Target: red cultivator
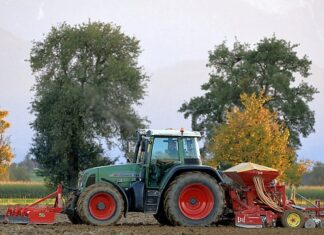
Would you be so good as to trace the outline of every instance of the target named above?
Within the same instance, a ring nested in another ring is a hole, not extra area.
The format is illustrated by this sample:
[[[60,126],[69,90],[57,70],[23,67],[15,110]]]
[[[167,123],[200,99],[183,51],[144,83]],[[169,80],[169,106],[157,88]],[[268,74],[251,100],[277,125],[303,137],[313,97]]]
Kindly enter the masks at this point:
[[[56,213],[63,213],[62,190],[62,185],[58,185],[57,190],[51,194],[35,202],[30,205],[22,207],[17,206],[8,208],[6,214],[0,216],[0,222],[5,223],[31,224],[54,224],[55,220]],[[48,206],[44,206],[40,205],[40,203],[49,199],[55,197],[55,201],[52,207]]]

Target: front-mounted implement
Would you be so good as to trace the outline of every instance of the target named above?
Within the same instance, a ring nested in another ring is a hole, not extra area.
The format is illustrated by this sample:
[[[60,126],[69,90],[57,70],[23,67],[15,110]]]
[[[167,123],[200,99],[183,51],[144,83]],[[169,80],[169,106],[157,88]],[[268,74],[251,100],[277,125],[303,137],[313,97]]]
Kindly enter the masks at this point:
[[[0,222],[5,223],[28,224],[51,224],[55,223],[55,218],[57,213],[63,213],[62,189],[62,185],[58,185],[57,190],[43,198],[38,200],[30,205],[24,206],[16,206],[8,208],[5,215],[0,215]],[[49,199],[55,197],[55,201],[53,206],[49,206],[41,205],[39,204]]]

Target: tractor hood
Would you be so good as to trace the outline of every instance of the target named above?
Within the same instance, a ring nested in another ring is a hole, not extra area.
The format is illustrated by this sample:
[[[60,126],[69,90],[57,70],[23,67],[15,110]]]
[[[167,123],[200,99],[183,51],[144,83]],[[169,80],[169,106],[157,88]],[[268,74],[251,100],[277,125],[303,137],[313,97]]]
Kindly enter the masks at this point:
[[[92,175],[96,175],[96,183],[110,181],[119,185],[122,187],[128,187],[130,183],[134,182],[140,178],[141,166],[140,164],[132,163],[128,164],[116,165],[104,166],[96,167],[88,169],[83,172],[82,178],[83,184],[81,185],[86,185],[87,178]]]

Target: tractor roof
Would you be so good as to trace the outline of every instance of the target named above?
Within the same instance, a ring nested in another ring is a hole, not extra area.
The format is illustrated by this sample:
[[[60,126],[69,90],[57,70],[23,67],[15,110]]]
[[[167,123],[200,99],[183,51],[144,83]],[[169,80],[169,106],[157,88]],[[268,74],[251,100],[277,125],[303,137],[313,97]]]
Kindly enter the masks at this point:
[[[194,131],[187,131],[181,128],[181,129],[178,130],[174,129],[166,129],[162,130],[150,129],[139,129],[137,132],[142,135],[151,136],[151,135],[156,136],[178,136],[195,137],[199,137],[200,139],[201,135],[200,132]]]

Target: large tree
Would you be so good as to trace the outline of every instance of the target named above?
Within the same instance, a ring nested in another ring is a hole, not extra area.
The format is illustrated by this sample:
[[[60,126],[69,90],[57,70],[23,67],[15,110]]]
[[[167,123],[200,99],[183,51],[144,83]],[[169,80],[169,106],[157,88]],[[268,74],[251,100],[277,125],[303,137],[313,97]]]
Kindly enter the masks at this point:
[[[14,156],[11,149],[9,139],[5,135],[6,130],[10,127],[10,123],[3,119],[8,115],[8,112],[3,110],[0,110],[0,175],[4,176]]]
[[[46,177],[48,182],[54,184],[62,181],[75,186],[79,170],[98,165],[112,163],[111,159],[105,156],[105,146],[111,147],[116,140],[121,141],[121,146],[125,146],[125,140],[138,128],[142,128],[146,121],[136,113],[134,107],[139,104],[145,93],[147,78],[137,61],[140,53],[139,41],[122,33],[120,27],[99,22],[90,23],[72,26],[64,23],[57,27],[53,27],[42,41],[34,42],[30,57],[31,68],[36,78],[36,83],[34,87],[35,95],[31,109],[36,118],[32,125],[35,132],[31,149],[31,154],[35,156],[40,168],[39,174]]]
[[[290,132],[290,137],[289,141],[291,146],[298,147],[301,145],[300,136],[306,137],[314,131],[314,112],[309,108],[308,104],[312,99],[317,90],[304,81],[310,74],[310,68],[311,62],[306,56],[300,57],[295,50],[298,45],[277,38],[274,36],[270,38],[265,38],[253,46],[236,41],[232,49],[228,48],[225,42],[215,47],[213,51],[209,52],[209,62],[207,66],[211,69],[210,78],[208,82],[202,85],[202,90],[207,91],[204,95],[199,97],[195,97],[182,105],[179,111],[184,113],[185,118],[192,117],[192,128],[195,130],[206,130],[210,137],[214,126],[224,122],[226,112],[235,106],[242,107],[240,99],[240,94],[245,93],[251,94],[255,91],[258,95],[263,90],[266,96],[271,96],[272,98],[267,104],[270,109],[277,112],[279,116],[279,121],[284,122],[287,126]]]
[[[236,107],[226,114],[226,122],[217,127],[214,135],[209,143],[209,150],[214,156],[209,162],[215,166],[220,164],[224,166],[232,166],[242,162],[251,162],[271,167],[280,170],[282,180],[286,171],[295,160],[295,152],[293,148],[288,146],[289,130],[277,122],[277,113],[271,111],[264,106],[266,102],[271,99],[268,97],[264,97],[262,92],[258,98],[255,93],[250,96],[245,93],[241,95],[241,101],[243,106],[242,110]]]

